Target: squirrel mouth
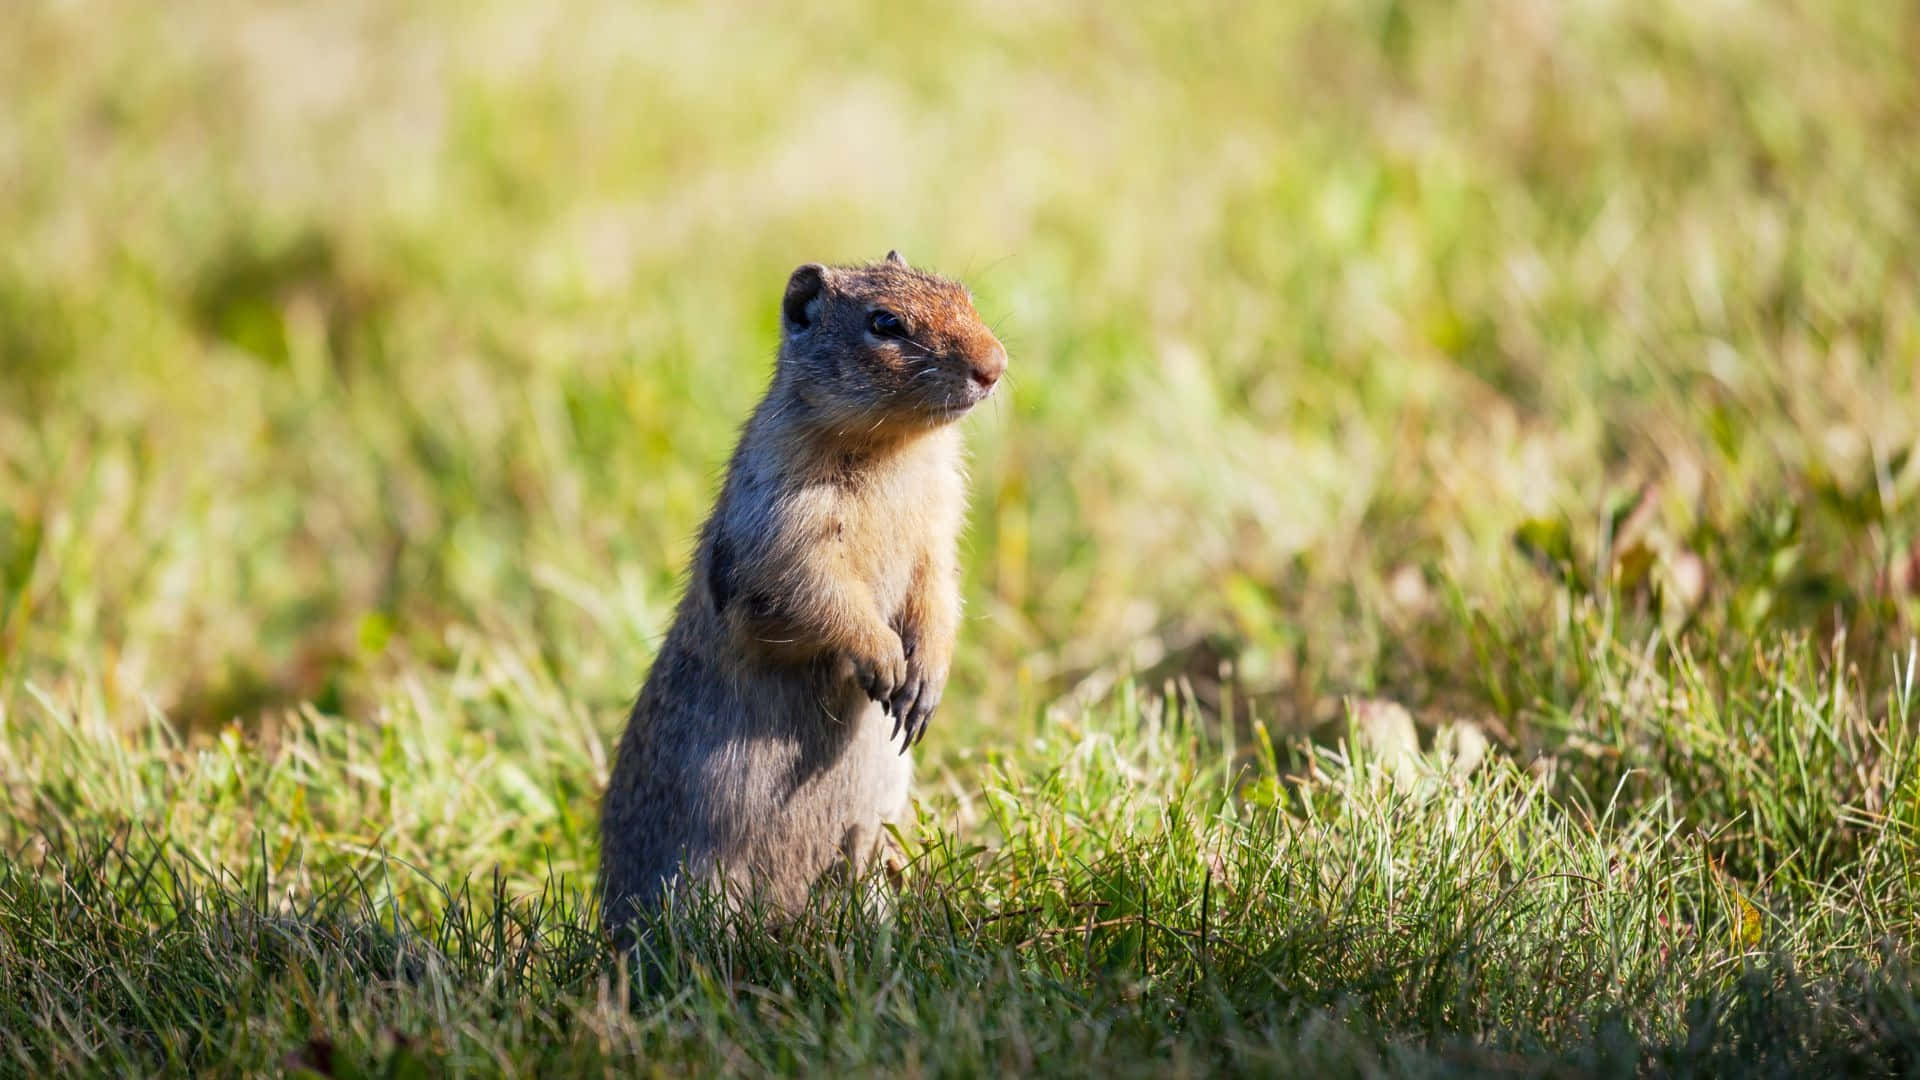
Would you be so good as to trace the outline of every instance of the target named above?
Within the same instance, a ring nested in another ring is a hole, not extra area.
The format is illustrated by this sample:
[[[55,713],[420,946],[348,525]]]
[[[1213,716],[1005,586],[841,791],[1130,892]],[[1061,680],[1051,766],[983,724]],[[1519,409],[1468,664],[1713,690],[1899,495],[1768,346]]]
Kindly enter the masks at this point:
[[[969,386],[958,395],[947,399],[935,405],[934,412],[946,418],[957,418],[971,411],[991,394],[991,390],[983,390]]]
[[[991,397],[995,389],[995,384],[982,385],[978,382],[969,380],[962,388],[961,400],[964,404],[960,411],[967,411]]]
[[[925,415],[937,422],[950,422],[959,419],[993,395],[994,386],[983,386],[971,380],[965,380],[948,386],[923,398]]]

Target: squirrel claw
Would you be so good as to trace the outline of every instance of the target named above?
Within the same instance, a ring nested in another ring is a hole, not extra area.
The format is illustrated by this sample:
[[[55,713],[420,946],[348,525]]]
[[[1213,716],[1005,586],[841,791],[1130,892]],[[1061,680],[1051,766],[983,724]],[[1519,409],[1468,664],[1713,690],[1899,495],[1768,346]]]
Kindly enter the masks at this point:
[[[924,695],[926,688],[923,678],[916,674],[910,676],[906,682],[887,700],[882,703],[888,713],[898,718],[910,718],[914,713],[917,700]]]
[[[931,687],[922,689],[910,707],[899,710],[904,716],[904,735],[900,753],[904,754],[910,748],[923,740],[930,725],[931,718],[939,703],[940,693]]]

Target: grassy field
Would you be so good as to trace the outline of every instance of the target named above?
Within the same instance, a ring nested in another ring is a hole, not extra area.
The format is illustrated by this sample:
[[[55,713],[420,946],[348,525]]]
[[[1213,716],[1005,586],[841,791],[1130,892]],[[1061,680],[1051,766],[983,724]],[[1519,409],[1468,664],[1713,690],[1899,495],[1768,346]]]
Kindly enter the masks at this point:
[[[8,7],[0,48],[0,1075],[620,1073],[1550,1075],[1920,1073],[1920,711],[1915,699],[1920,570],[1920,8],[1910,3],[1338,0],[1310,5],[1027,3],[426,5],[28,2]],[[699,911],[659,931],[653,956],[613,957],[588,910],[599,791],[737,425],[765,384],[784,275],[799,262],[873,259],[890,248],[967,280],[1013,355],[1008,391],[969,424],[974,474],[961,657],[918,766],[916,856],[896,918],[875,923],[828,889],[814,918],[775,936]]]

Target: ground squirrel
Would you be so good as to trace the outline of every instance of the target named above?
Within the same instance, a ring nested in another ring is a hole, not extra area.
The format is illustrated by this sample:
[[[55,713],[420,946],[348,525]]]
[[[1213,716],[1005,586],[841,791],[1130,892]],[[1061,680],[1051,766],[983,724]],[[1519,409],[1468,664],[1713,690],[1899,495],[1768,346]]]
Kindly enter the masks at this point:
[[[992,393],[1008,356],[957,282],[917,270],[892,251],[882,262],[853,267],[801,266],[790,276],[781,309],[782,340],[770,387],[743,430],[715,507],[704,525],[676,616],[631,714],[603,805],[600,891],[607,923],[619,929],[639,906],[654,906],[681,873],[791,913],[823,871],[843,862],[858,872],[888,843],[885,827],[906,810],[913,746],[940,702],[954,650],[959,614],[956,545],[966,498],[957,420]]]

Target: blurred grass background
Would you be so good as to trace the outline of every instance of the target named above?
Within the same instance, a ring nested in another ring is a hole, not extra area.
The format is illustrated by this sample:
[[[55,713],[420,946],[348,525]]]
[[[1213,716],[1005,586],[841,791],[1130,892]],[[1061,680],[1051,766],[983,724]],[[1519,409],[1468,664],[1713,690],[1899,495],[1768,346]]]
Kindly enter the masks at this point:
[[[1497,3],[1411,16],[1400,4],[1352,3],[1259,14],[1193,4],[1133,17],[1075,5],[892,10],[825,3],[779,18],[750,7],[201,6],[169,13],[80,4],[25,7],[6,46],[3,474],[6,672],[135,720],[152,707],[197,727],[316,697],[336,708],[378,684],[381,658],[446,665],[448,630],[465,626],[523,641],[573,692],[611,707],[635,685],[737,423],[761,389],[774,343],[773,297],[791,264],[901,249],[973,283],[1018,360],[1011,395],[979,422],[962,708],[1002,718],[1173,620],[1198,618],[1251,641],[1310,702],[1332,690],[1457,679],[1456,615],[1384,626],[1388,582],[1498,607],[1536,584],[1506,542],[1520,523],[1559,512],[1585,536],[1615,503],[1654,483],[1669,532],[1741,531],[1823,483],[1842,498],[1879,488],[1915,435],[1916,282],[1915,17],[1905,5],[1666,7]],[[1868,595],[1911,528],[1877,519],[1819,551],[1843,596]]]
[[[975,502],[964,556],[969,613],[954,683],[922,759],[922,793],[963,832],[993,833],[979,791],[1001,764],[1040,777],[1102,709],[1172,685],[1218,741],[1338,729],[1347,695],[1406,703],[1423,730],[1467,719],[1506,753],[1603,792],[1624,778],[1695,801],[1693,824],[1754,832],[1721,855],[1757,875],[1889,781],[1866,739],[1777,836],[1740,800],[1776,786],[1774,750],[1807,741],[1789,725],[1762,736],[1709,705],[1852,689],[1858,729],[1882,738],[1915,620],[1920,459],[1920,9],[1909,3],[1328,2],[1309,5],[814,4],[142,4],[34,2],[9,7],[0,39],[0,764],[15,843],[60,825],[136,822],[216,867],[299,846],[348,861],[384,844],[437,875],[590,873],[595,805],[625,706],[646,671],[726,453],[770,368],[783,275],[799,262],[873,259],[890,248],[969,282],[1012,355],[1012,383],[971,425]],[[1675,734],[1727,723],[1712,751],[1756,763],[1732,781]]]

